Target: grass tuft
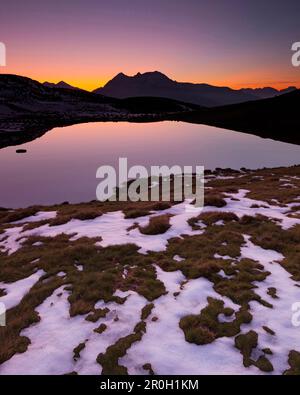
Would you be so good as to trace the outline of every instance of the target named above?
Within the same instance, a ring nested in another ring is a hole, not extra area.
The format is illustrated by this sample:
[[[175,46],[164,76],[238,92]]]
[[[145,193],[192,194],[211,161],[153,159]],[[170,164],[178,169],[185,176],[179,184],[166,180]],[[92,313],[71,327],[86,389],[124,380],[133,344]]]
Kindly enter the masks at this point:
[[[142,234],[149,235],[156,235],[165,233],[170,227],[170,217],[172,217],[168,214],[164,214],[159,216],[151,217],[148,224],[144,227],[139,227],[139,229]]]

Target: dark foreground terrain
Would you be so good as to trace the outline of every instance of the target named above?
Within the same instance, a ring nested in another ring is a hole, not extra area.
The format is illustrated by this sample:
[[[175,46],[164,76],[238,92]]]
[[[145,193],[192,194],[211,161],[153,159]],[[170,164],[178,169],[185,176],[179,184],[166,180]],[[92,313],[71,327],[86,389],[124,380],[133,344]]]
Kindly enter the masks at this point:
[[[100,121],[119,121],[146,122],[159,121],[167,118],[173,114],[192,111],[200,108],[196,105],[183,103],[172,99],[145,97],[141,98],[116,99],[80,90],[63,88],[51,88],[29,78],[11,75],[0,75],[0,149],[7,146],[21,144],[39,137],[52,128],[85,122]]]
[[[295,144],[300,144],[300,89],[295,91],[282,95],[267,99],[236,104],[228,106],[216,107],[209,109],[202,109],[189,113],[179,115],[176,119],[183,121],[194,123],[200,123],[223,128],[257,135],[261,137],[287,142]]]

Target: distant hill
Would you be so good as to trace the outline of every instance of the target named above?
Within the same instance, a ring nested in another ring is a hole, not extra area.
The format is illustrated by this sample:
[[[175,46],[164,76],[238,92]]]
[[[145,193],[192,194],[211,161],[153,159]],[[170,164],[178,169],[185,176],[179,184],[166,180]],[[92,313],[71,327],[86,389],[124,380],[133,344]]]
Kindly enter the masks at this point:
[[[282,92],[272,88],[254,89],[244,89],[236,90],[226,87],[220,87],[204,84],[183,83],[172,80],[161,72],[155,71],[153,72],[139,73],[133,76],[128,76],[122,73],[120,73],[111,80],[103,87],[92,91],[95,93],[117,98],[121,98],[145,96],[150,96],[170,98],[181,101],[200,105],[206,107],[210,107],[233,104],[249,101],[257,100],[263,98],[272,97]],[[290,87],[291,90],[296,88]]]
[[[292,86],[282,90],[278,90],[274,88],[270,87],[260,88],[253,88],[255,89],[249,88],[241,89],[239,90],[247,94],[251,94],[255,96],[259,99],[263,99],[270,98],[287,93],[291,92],[297,89],[296,87]]]
[[[205,124],[248,133],[277,140],[300,144],[300,118],[299,114],[300,100],[300,90],[295,90],[272,98],[209,108],[176,100],[160,97],[134,97],[123,99],[109,97],[81,90],[64,88],[50,87],[28,78],[14,75],[0,74],[0,148],[7,146],[20,144],[38,137],[54,127],[64,126],[83,122],[106,121],[118,121],[149,122],[165,120],[181,121]],[[156,74],[157,79],[161,80],[161,76]]]
[[[75,90],[82,90],[82,89],[75,87],[63,81],[57,82],[59,83],[55,83],[47,82],[47,81],[43,83],[44,86],[52,88],[59,88]]]
[[[147,97],[124,99],[111,98],[78,89],[70,89],[65,87],[50,87],[26,77],[4,74],[0,74],[0,148],[28,141],[44,133],[51,128],[83,122],[100,121],[158,121],[179,112],[185,112],[197,110],[199,106],[180,102],[170,99]]]
[[[171,99],[147,97],[136,99],[137,98],[121,99],[108,97],[101,95],[78,89],[73,89],[67,88],[60,83],[60,87],[54,86],[47,86],[29,78],[15,75],[4,74],[0,74],[0,120],[7,116],[12,117],[14,116],[38,114],[45,117],[51,117],[56,114],[66,118],[71,117],[76,113],[79,117],[80,114],[92,115],[111,114],[120,114],[127,115],[131,113],[138,114],[156,114],[168,112],[180,112],[198,109],[201,107],[194,105],[181,102]]]
[[[294,91],[271,98],[232,105],[199,110],[189,113],[174,116],[178,120],[194,123],[206,124],[219,127],[254,134],[266,138],[288,142],[296,144],[300,144],[300,117],[299,113],[300,103],[300,90],[294,90]]]

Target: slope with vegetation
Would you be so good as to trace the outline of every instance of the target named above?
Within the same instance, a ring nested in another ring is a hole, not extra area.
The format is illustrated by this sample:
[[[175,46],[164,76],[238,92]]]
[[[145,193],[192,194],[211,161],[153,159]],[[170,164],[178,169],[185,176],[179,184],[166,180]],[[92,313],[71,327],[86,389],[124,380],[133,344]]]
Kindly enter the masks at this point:
[[[202,374],[221,372],[225,374],[299,374],[300,365],[299,328],[293,325],[291,305],[300,298],[300,166],[289,168],[234,171],[230,169],[206,172],[205,206],[202,211],[187,210],[192,202],[125,202],[70,204],[14,210],[3,209],[0,214],[0,301],[7,306],[7,327],[0,327],[0,374],[22,373],[61,374]]]

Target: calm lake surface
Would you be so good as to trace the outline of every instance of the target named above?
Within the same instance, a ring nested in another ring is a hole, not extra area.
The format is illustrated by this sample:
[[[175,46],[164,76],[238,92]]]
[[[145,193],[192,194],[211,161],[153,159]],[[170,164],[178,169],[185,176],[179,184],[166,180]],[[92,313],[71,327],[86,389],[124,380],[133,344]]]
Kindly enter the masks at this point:
[[[102,165],[112,165],[118,167],[118,157],[128,157],[128,166],[143,165],[149,168],[152,165],[172,165],[189,166],[204,165],[207,170],[217,167],[230,167],[236,169],[243,167],[252,168],[286,166],[300,163],[300,146],[278,142],[249,135],[208,126],[174,122],[146,123],[89,123],[54,129],[34,141],[15,147],[0,149],[0,207],[24,207],[35,204],[49,204],[53,203],[89,201],[96,198],[96,188],[99,182],[96,178],[96,169]],[[26,154],[16,154],[16,149],[28,149]]]

